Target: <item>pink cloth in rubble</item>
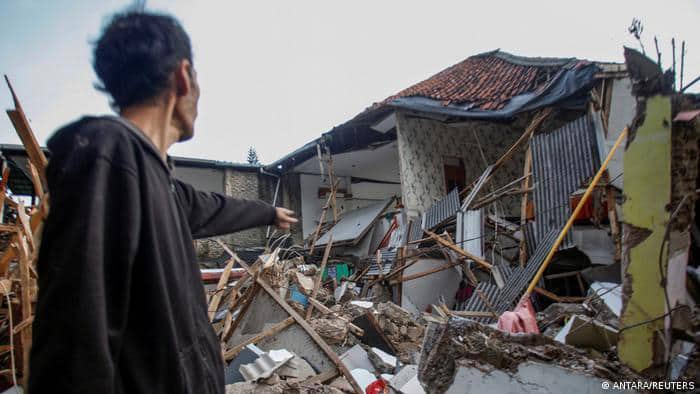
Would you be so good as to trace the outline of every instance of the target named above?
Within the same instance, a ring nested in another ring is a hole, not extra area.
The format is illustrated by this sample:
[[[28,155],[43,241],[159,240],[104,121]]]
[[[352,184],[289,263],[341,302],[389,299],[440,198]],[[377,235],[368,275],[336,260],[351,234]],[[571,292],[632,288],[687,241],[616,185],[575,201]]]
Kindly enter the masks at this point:
[[[516,307],[514,311],[506,311],[499,317],[498,324],[499,329],[513,333],[540,333],[536,320],[535,312],[529,297],[524,297]]]

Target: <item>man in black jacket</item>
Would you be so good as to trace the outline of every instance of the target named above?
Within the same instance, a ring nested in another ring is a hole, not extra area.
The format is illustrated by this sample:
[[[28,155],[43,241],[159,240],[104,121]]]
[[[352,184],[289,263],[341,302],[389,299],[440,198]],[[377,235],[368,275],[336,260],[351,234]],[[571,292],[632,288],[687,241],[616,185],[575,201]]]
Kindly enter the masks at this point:
[[[130,394],[224,393],[223,364],[219,342],[211,326],[192,239],[233,232],[270,223],[287,230],[295,220],[293,212],[258,201],[247,201],[199,191],[173,177],[166,153],[172,144],[193,137],[199,92],[189,38],[178,22],[170,16],[146,13],[117,14],[106,27],[94,48],[94,69],[120,116],[85,117],[58,130],[47,143],[52,156],[47,171],[51,202],[38,261],[39,287],[30,364],[29,392],[33,394],[50,393]]]

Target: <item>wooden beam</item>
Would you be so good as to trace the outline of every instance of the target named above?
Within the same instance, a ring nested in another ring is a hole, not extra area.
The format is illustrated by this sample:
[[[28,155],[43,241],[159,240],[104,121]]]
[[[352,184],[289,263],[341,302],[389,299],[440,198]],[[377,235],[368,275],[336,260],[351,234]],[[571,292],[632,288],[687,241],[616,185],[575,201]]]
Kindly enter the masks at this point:
[[[428,230],[424,231],[434,240],[440,244],[450,249],[463,256],[472,260],[476,263],[485,268],[489,270],[492,268],[492,265],[483,259],[477,256],[471,254],[465,251],[456,245],[445,240],[436,234]]]
[[[291,316],[267,329],[251,338],[250,338],[228,350],[225,352],[224,357],[226,361],[229,361],[237,356],[247,345],[256,343],[268,337],[275,335],[295,323],[293,316],[292,318]]]
[[[579,303],[585,301],[588,297],[575,297],[559,296],[553,293],[539,287],[534,287],[533,291],[550,299],[556,302],[569,303]]]
[[[451,310],[448,312],[452,315],[460,317],[482,317],[489,318],[494,317],[494,313],[487,311],[457,311]]]
[[[316,276],[313,290],[310,298],[315,298],[319,289],[320,285],[323,275],[330,253],[332,247],[333,239],[332,233],[330,235],[329,240],[326,246],[320,268]],[[313,310],[313,304],[310,304],[307,310],[306,315],[307,320],[311,318]]]
[[[458,262],[454,262],[438,267],[434,268],[430,270],[406,276],[396,280],[390,282],[391,285],[394,285],[413,280],[417,279],[439,272],[449,269],[462,264],[459,260]]]

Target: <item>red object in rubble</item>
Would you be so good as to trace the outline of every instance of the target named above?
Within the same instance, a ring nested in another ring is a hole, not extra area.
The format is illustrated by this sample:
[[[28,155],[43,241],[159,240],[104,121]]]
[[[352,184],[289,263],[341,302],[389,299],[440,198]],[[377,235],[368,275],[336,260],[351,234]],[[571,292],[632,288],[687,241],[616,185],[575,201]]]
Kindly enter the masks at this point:
[[[379,379],[367,386],[365,390],[366,394],[387,394],[389,393],[389,389],[387,384],[385,380],[381,379]]]

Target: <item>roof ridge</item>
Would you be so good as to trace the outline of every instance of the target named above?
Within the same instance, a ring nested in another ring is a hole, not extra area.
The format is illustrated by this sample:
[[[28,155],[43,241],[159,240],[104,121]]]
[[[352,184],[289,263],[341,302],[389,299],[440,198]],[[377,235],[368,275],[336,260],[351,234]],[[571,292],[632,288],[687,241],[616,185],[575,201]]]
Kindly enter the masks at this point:
[[[549,67],[562,66],[580,60],[574,57],[567,58],[549,57],[532,57],[516,55],[503,51],[500,48],[498,49],[471,56],[471,58],[486,57],[492,56],[503,60],[513,64],[532,67]]]

